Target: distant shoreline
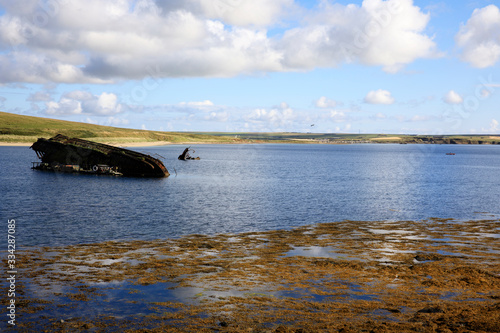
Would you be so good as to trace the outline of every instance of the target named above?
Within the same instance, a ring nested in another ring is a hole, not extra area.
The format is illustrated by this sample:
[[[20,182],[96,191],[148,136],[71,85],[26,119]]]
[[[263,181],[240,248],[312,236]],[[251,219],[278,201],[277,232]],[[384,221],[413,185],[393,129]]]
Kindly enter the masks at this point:
[[[166,141],[146,142],[148,141],[140,142],[128,142],[130,143],[122,142],[114,142],[100,142],[102,143],[113,146],[126,148],[141,147],[168,146],[166,145],[191,145],[214,144],[220,144],[225,145],[229,143],[211,142],[172,142]],[[28,142],[0,142],[0,147],[30,147],[34,143]]]
[[[144,147],[177,144],[183,145],[198,144],[241,144],[266,143],[336,144],[387,143],[396,144],[491,144],[500,145],[500,134],[496,133],[472,134],[436,134],[432,135],[416,134],[346,133],[294,132],[172,132],[143,130],[113,127],[13,114],[0,111],[0,146],[29,146],[40,138],[49,138],[59,134],[122,147]]]
[[[108,142],[99,142],[114,146],[126,148],[141,147],[149,147],[173,145],[192,145],[215,144],[220,144],[224,145],[229,144],[245,144],[268,143],[293,144],[325,144],[338,145],[361,144],[434,144],[457,145],[466,145],[470,144],[479,145],[500,145],[500,142],[439,142],[412,142],[392,141],[392,138],[382,138],[379,140],[373,140],[358,142],[353,141],[335,142],[326,142],[318,140],[299,139],[277,140],[254,140],[246,142],[212,142],[208,141],[190,142],[151,141],[137,142],[114,142],[111,140]],[[0,147],[29,147],[36,141],[30,142],[0,142]]]

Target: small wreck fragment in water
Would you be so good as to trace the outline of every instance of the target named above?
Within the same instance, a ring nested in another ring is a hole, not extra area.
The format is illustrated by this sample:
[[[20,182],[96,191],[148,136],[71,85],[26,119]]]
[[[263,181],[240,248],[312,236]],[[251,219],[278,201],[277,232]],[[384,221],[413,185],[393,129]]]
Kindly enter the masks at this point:
[[[190,156],[189,151],[191,150],[193,153],[196,152],[189,147],[185,149],[182,154],[178,156],[178,159],[181,160],[200,160],[200,158],[198,157],[194,157]]]
[[[59,134],[49,139],[39,138],[31,147],[35,152],[42,162],[34,162],[33,169],[77,173],[119,175],[137,177],[166,177],[170,174],[160,160],[151,156],[130,150],[76,138],[70,138],[63,135]]]

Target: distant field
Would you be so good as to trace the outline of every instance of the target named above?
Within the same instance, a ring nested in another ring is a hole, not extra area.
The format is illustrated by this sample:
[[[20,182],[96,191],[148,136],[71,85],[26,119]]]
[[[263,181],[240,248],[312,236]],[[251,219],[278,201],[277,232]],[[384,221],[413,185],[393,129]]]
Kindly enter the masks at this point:
[[[441,144],[500,144],[500,137],[492,135],[422,135],[400,134],[353,134],[331,133],[221,133],[213,132],[209,135],[220,136],[230,136],[248,140],[258,140],[268,142],[319,143],[341,144],[362,143],[390,143],[413,144],[417,143],[422,144],[428,143]]]
[[[262,142],[285,143],[321,143],[340,144],[363,143],[399,143],[404,144],[408,143],[461,144],[500,144],[500,136],[496,135],[422,135],[380,134],[349,134],[327,133],[237,133],[215,132],[171,132],[151,131],[120,128],[36,117],[0,112],[0,143],[33,143],[40,137],[49,138],[57,134],[62,134],[72,137],[76,137],[104,143],[120,145],[134,144],[185,143],[243,143]]]

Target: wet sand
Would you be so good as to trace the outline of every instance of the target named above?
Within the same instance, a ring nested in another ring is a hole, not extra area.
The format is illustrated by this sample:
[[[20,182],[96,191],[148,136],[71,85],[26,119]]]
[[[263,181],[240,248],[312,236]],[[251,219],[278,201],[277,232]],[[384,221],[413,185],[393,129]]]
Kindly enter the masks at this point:
[[[155,332],[324,332],[500,332],[500,219],[487,220],[459,221],[440,219],[395,222],[349,221],[320,224],[288,230],[210,236],[192,235],[181,238],[150,241],[117,241],[52,248],[31,248],[17,253],[18,281],[16,331],[66,331],[70,332],[93,331],[141,332],[145,329]],[[7,304],[6,293],[2,293],[2,304]],[[5,254],[3,267],[7,266]]]

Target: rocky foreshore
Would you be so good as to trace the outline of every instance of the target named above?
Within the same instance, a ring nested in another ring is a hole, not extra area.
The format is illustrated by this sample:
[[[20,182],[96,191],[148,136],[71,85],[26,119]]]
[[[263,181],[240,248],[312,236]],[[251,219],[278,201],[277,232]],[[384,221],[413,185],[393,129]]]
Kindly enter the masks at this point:
[[[16,300],[17,318],[15,327],[5,327],[7,331],[28,332],[35,330],[43,332],[115,331],[140,332],[146,330],[156,332],[483,332],[500,332],[500,220],[493,218],[484,220],[458,221],[446,219],[431,219],[424,221],[347,221],[300,227],[295,229],[222,235],[192,235],[181,238],[149,241],[115,241],[59,247],[30,248],[17,253],[18,272]],[[2,304],[6,304],[7,293],[2,293]]]

